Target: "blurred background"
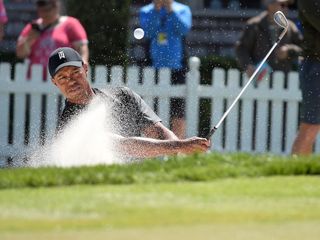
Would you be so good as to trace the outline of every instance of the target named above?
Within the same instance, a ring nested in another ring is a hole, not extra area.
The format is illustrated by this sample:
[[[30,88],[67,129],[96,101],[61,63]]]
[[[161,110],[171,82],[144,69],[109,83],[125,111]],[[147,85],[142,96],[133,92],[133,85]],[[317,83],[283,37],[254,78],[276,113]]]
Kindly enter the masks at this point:
[[[66,0],[62,0],[62,10],[64,14],[77,17],[81,22],[88,33],[91,64],[106,64],[110,65],[128,63],[132,63],[142,65],[148,65],[147,44],[144,40],[136,40],[133,36],[133,30],[139,25],[138,14],[139,8],[151,2],[152,1],[138,0],[131,1],[127,0],[115,1],[112,0],[107,2],[100,0],[90,1],[80,1]],[[211,73],[212,68],[217,65],[224,68],[237,67],[236,61],[234,60],[235,54],[234,45],[239,38],[247,20],[256,15],[265,9],[263,1],[235,0],[187,0],[189,1],[178,1],[187,4],[191,8],[193,20],[191,32],[186,36],[186,48],[188,56],[197,56],[201,58],[202,68]],[[0,61],[12,62],[17,61],[15,54],[16,41],[19,34],[26,24],[37,17],[34,1],[30,0],[4,0],[5,5],[9,21],[5,27],[5,37],[0,43]],[[293,3],[289,8],[288,18],[295,21],[297,18],[296,3]]]

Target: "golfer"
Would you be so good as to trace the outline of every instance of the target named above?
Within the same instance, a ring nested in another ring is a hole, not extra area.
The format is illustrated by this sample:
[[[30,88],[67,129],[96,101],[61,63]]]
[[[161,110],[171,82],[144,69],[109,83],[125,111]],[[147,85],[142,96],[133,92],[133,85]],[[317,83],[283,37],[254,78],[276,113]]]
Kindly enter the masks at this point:
[[[143,100],[141,97],[126,87],[116,87],[103,90],[92,88],[87,80],[88,66],[82,60],[81,56],[71,48],[65,47],[59,48],[52,52],[49,58],[48,67],[53,82],[59,89],[66,99],[65,107],[59,119],[58,127],[58,131],[62,131],[67,123],[88,107],[93,98],[101,98],[111,109],[111,114],[117,123],[118,128],[113,128],[112,139],[118,150],[131,157],[143,158],[167,155],[173,155],[179,153],[190,154],[196,152],[204,152],[208,150],[211,142],[204,138],[194,137],[182,140],[178,139],[176,135],[162,124],[161,120]]]

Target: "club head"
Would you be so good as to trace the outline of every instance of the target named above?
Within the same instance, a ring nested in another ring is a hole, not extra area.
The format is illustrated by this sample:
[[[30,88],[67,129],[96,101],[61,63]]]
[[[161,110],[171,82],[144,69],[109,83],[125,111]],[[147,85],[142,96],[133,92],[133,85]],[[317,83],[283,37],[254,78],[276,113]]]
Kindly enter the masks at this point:
[[[284,12],[278,11],[274,14],[274,21],[281,27],[285,29],[287,29],[288,25],[288,22],[284,14],[282,13]]]

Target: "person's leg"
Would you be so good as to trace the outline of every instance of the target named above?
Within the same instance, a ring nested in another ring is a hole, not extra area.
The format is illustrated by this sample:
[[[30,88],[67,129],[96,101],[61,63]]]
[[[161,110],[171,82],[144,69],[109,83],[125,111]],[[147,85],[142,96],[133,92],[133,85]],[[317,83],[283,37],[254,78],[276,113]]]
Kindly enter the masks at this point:
[[[301,155],[308,155],[312,153],[313,148],[317,135],[320,130],[320,124],[315,124],[301,123],[298,134],[294,142],[292,149],[292,154]]]
[[[300,81],[300,85],[302,93],[301,112],[300,117],[301,123],[299,127],[299,131],[293,145],[292,150],[292,154],[303,155],[307,155],[312,153],[313,147],[318,133],[320,129],[320,66],[320,62],[311,59],[307,59],[302,62],[299,77]]]

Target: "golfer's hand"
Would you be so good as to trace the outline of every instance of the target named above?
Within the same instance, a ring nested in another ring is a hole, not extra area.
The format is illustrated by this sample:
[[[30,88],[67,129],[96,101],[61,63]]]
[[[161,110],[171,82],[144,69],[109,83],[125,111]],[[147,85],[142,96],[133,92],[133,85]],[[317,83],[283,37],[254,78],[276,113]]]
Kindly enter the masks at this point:
[[[210,147],[210,140],[208,140],[205,138],[195,137],[191,137],[193,138],[189,138],[182,140],[181,141],[181,147],[180,149],[181,153],[188,154],[190,154],[198,152],[206,152]]]

